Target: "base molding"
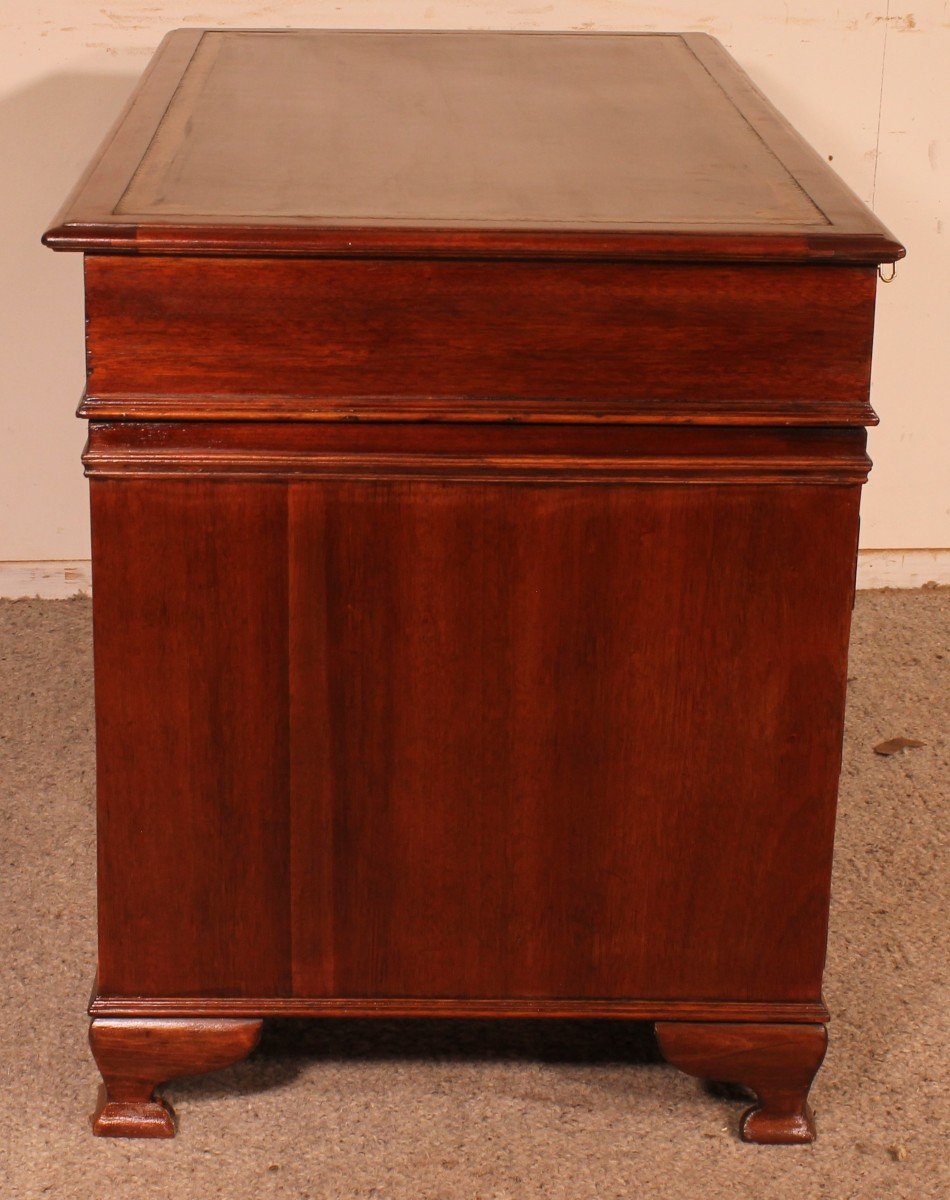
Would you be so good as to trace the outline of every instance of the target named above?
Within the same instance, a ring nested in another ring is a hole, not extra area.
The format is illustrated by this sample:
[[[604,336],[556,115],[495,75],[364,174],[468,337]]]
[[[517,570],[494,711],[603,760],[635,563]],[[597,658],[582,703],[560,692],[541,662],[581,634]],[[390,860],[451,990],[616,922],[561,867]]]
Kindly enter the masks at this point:
[[[397,1004],[402,1015],[537,1017],[568,1016],[622,1017],[652,1011],[654,1032],[664,1059],[686,1073],[706,1079],[739,1084],[755,1092],[757,1101],[743,1116],[739,1130],[744,1140],[765,1144],[794,1144],[815,1140],[814,1121],[807,1102],[808,1091],[823,1058],[827,1041],[824,1023],[776,1015],[815,1009],[816,1005],[764,1005],[655,1001],[549,1001],[545,1002],[481,1001],[420,1001],[409,1011],[406,1000],[390,1000],[386,1009],[360,1001],[335,1016],[393,1015]],[[174,1111],[158,1091],[162,1084],[179,1077],[219,1070],[243,1059],[258,1045],[263,1025],[261,1010],[266,1004],[269,1015],[300,1016],[305,1005],[308,1015],[326,1015],[328,1002],[316,1011],[312,999],[292,1005],[273,998],[257,1003],[258,1016],[246,1017],[231,1015],[154,1016],[156,1000],[135,999],[139,1011],[151,1004],[151,1013],[132,1016],[104,1016],[96,1014],[107,998],[94,997],[89,1038],[104,1083],[91,1123],[95,1136],[126,1138],[174,1138],[177,1126]],[[754,1009],[760,1013],[758,1019],[724,1019],[723,1012]],[[210,1002],[191,999],[192,1007]],[[697,1019],[700,1008],[710,1015]]]
[[[96,995],[89,1004],[90,1017],[161,1018],[213,1017],[228,1018],[304,1018],[308,1017],[522,1019],[566,1019],[575,1018],[633,1020],[814,1023],[828,1021],[828,1011],[822,1002],[776,1002],[558,998],[550,999],[411,998],[407,997],[368,998],[230,997],[123,997]]]

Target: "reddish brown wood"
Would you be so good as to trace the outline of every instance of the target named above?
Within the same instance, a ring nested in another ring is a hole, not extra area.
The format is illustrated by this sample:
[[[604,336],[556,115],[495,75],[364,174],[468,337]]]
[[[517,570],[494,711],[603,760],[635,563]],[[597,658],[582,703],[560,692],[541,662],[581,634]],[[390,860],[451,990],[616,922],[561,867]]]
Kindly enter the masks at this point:
[[[232,1061],[252,1046],[264,1015],[652,1018],[671,1061],[758,1090],[744,1136],[772,1142],[812,1136],[804,1099],[825,1045],[821,994],[861,483],[865,480],[875,265],[904,251],[708,38],[178,31],[170,39],[47,243],[86,251],[88,471],[92,497],[99,832],[99,969],[92,1039],[110,1089],[98,1131],[169,1134],[172,1121],[152,1093],[159,1080]]]
[[[714,399],[704,396],[637,404],[625,399],[600,401],[594,406],[574,400],[531,401],[516,397],[426,397],[374,398],[253,395],[175,395],[118,394],[103,396],[84,394],[76,415],[102,421],[248,421],[286,423],[364,422],[369,423],[458,423],[643,425],[648,424],[707,426],[802,427],[878,425],[878,418],[866,399],[842,400],[833,395],[802,400]]]
[[[186,486],[169,507],[158,488],[99,488],[92,491],[93,560],[97,565],[94,606],[99,818],[99,990],[139,995],[175,993],[286,994],[290,989],[289,815],[283,798],[289,775],[287,712],[288,671],[286,498],[279,489],[255,490],[235,482]]]
[[[902,257],[903,248],[788,125],[715,41],[705,35],[287,31],[187,30],[169,34],[121,123],[44,239],[53,249],[165,253],[443,256],[824,261],[877,263]],[[337,120],[351,122],[340,155],[340,125],[312,145],[301,145],[340,97],[319,90],[345,55],[355,60],[338,81],[347,92]],[[377,80],[408,52],[409,85],[398,81],[395,108],[379,85],[361,90],[348,82],[367,70]],[[347,197],[340,193],[340,176],[363,181]],[[633,83],[652,78],[660,99]],[[261,117],[258,96],[267,94],[270,123]],[[286,86],[302,68],[308,87]],[[496,95],[503,90],[510,107],[499,114]],[[210,154],[214,159],[205,172],[193,168]],[[544,117],[558,122],[554,139]],[[178,186],[178,204],[165,199]]]
[[[104,1081],[97,1110],[93,1117],[93,1131],[97,1136],[159,1138],[175,1136],[174,1114],[166,1101],[155,1093],[157,1087],[177,1077],[220,1070],[248,1056],[259,1041],[263,1021],[237,1019],[95,1018],[90,1025],[90,1044]]]
[[[813,1002],[820,998],[858,501],[857,486],[523,484],[513,481],[281,483],[178,479],[93,479],[100,777],[100,992],[109,995],[624,998]]]
[[[582,483],[801,483],[852,484],[865,482],[869,466],[864,429],[780,429],[553,426],[374,424],[140,423],[91,423],[89,442],[83,457],[88,476],[96,478],[155,478],[378,479]]]
[[[655,1028],[661,1051],[669,1062],[688,1074],[715,1081],[741,1085],[757,1093],[757,1103],[743,1113],[740,1128],[742,1140],[764,1144],[791,1144],[815,1141],[815,1123],[807,1101],[808,1092],[825,1055],[827,1036],[822,1024],[744,1024],[657,1022]]]
[[[596,999],[535,999],[313,997],[146,997],[113,997],[95,994],[88,1009],[93,1016],[152,1017],[253,1016],[298,1018],[321,1017],[558,1019],[595,1018],[610,1020],[730,1021],[804,1023],[826,1021],[830,1014],[822,1002],[771,1003],[767,1002],[666,1000],[642,998]]]
[[[651,420],[654,409],[732,420],[732,411],[780,422],[782,412],[837,424],[866,421],[875,278],[870,268],[577,264],[285,261],[97,257],[86,262],[89,400],[84,414],[95,417],[111,395],[121,397],[119,416],[135,416],[138,397],[165,397],[165,416],[212,415],[241,396],[269,396],[274,414],[300,408],[300,398],[337,417],[420,402],[450,417],[455,403],[480,403],[484,419],[546,413],[549,405],[595,416],[603,402]]]

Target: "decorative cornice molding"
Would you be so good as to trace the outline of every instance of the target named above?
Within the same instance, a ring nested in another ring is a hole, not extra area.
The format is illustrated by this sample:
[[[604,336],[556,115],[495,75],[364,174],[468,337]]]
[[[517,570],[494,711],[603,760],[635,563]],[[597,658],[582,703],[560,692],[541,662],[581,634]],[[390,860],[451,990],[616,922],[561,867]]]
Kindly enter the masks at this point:
[[[217,395],[104,394],[83,396],[76,415],[89,420],[129,421],[150,420],[198,421],[391,422],[436,422],[609,425],[707,425],[773,427],[850,426],[865,427],[879,424],[877,415],[867,401],[817,400],[721,400],[702,398],[675,401],[635,399],[592,403],[582,398],[522,399],[483,397],[382,395],[350,396],[237,394]]]
[[[632,1020],[691,1020],[808,1022],[827,1021],[829,1013],[822,1002],[779,1003],[775,1002],[560,998],[556,999],[392,998],[345,998],[131,997],[95,996],[88,1009],[92,1017],[270,1017],[275,1016],[298,1017],[415,1017],[608,1018]]]
[[[90,478],[152,477],[360,480],[496,481],[506,483],[809,483],[855,485],[865,482],[870,467],[863,430],[700,428],[682,432],[660,425],[632,427],[487,425],[359,423],[94,422],[82,461]]]

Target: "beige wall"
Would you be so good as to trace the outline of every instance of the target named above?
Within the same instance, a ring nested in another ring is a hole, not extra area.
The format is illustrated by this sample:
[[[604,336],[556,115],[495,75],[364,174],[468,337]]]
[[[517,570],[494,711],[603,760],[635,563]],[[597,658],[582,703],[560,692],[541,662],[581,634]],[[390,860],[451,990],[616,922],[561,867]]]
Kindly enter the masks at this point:
[[[287,0],[249,4],[212,0],[181,7],[153,0],[3,0],[0,9],[0,251],[4,289],[0,309],[0,412],[4,468],[0,476],[0,561],[88,558],[87,498],[77,458],[84,438],[82,424],[71,417],[83,379],[81,265],[78,256],[53,256],[37,239],[117,113],[164,31],[180,25],[402,27],[703,30],[718,36],[759,85],[909,247],[894,284],[880,289],[873,400],[883,423],[870,437],[876,466],[864,501],[863,546],[874,548],[950,548],[946,385],[950,369],[950,72],[950,8],[940,0],[925,0],[906,11],[894,0],[842,0],[836,3],[754,0],[644,4],[612,0],[454,0],[339,1]]]

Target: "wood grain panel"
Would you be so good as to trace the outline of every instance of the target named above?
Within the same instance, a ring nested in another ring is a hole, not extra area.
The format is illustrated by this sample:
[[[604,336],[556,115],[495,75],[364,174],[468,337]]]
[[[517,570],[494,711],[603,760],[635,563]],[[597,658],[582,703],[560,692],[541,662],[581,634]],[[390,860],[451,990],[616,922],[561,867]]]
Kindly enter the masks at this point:
[[[291,485],[293,680],[294,992],[299,997],[636,997],[818,1002],[824,952],[834,807],[843,711],[845,656],[856,533],[857,489],[637,488],[343,483]]]
[[[84,414],[97,416],[96,398],[121,397],[120,415],[135,415],[135,397],[150,398],[181,399],[177,416],[213,415],[216,402],[233,413],[235,397],[273,397],[272,410],[300,411],[302,396],[322,411],[344,417],[409,401],[452,404],[502,401],[501,419],[566,408],[596,417],[601,403],[649,415],[653,407],[683,402],[680,417],[711,411],[728,423],[732,404],[742,413],[817,414],[831,424],[874,419],[867,406],[875,276],[869,268],[454,262],[91,257],[86,261],[89,395]]]
[[[288,752],[286,502],[281,489],[214,483],[123,485],[101,480],[92,485],[99,832],[99,987],[115,994],[281,995],[289,988]]]
[[[696,1000],[819,1004],[844,675],[857,488],[633,487],[418,483],[223,484],[96,481],[93,490],[97,547],[96,614],[100,765],[100,986],[102,995],[414,998]],[[143,537],[147,522],[156,569],[146,571],[127,550]]]

